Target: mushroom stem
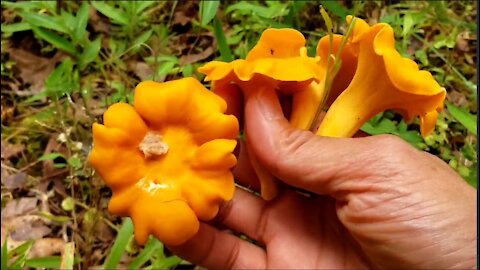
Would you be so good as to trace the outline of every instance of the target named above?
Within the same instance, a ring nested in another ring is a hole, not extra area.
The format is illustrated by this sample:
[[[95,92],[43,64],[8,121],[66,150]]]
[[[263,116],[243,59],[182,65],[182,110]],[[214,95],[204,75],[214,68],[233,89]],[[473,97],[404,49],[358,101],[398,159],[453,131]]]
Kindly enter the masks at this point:
[[[148,158],[152,156],[157,156],[162,155],[167,153],[169,149],[168,145],[163,141],[163,137],[160,134],[149,131],[145,136],[139,145],[139,149],[142,151],[145,156],[145,158]]]

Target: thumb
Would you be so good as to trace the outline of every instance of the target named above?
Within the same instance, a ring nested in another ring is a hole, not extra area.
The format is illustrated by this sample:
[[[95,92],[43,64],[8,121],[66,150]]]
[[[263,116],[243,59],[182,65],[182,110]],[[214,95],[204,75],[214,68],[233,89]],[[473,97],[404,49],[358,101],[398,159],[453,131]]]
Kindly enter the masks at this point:
[[[264,166],[273,174],[288,184],[320,194],[335,196],[340,195],[344,196],[350,192],[363,190],[367,187],[372,185],[374,180],[380,178],[372,176],[379,175],[389,167],[387,163],[397,162],[391,156],[387,156],[383,153],[390,151],[386,148],[397,148],[405,143],[393,136],[379,136],[360,138],[338,138],[318,137],[311,132],[293,128],[284,116],[278,99],[274,90],[265,88],[259,91],[246,93],[245,116],[246,133],[247,139],[260,163]]]

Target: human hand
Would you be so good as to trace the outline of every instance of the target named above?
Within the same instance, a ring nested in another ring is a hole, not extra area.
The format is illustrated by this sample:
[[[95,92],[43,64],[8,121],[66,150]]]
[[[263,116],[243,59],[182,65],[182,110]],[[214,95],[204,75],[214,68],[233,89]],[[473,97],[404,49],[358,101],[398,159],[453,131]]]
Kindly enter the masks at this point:
[[[198,234],[184,245],[171,248],[175,253],[197,264],[212,268],[252,268],[256,269],[265,268],[393,268],[476,268],[476,191],[469,186],[444,162],[432,155],[415,149],[394,136],[379,136],[343,139],[318,137],[309,132],[293,129],[284,117],[276,96],[272,90],[249,94],[245,106],[246,128],[249,145],[261,163],[277,177],[287,184],[319,194],[308,197],[291,190],[285,190],[273,201],[267,202],[246,191],[238,189],[234,199],[221,209],[217,223],[262,243],[260,247],[208,224],[202,224]],[[253,176],[244,169],[236,172],[240,182],[249,183]]]

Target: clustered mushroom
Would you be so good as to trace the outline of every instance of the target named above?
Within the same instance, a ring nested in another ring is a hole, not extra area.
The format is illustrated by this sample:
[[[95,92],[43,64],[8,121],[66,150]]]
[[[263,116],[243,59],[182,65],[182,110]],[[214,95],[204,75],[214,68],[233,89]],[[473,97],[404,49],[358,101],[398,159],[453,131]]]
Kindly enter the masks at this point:
[[[88,159],[113,192],[108,211],[114,214],[132,217],[135,228],[135,237],[138,243],[144,244],[151,233],[167,245],[179,245],[194,236],[198,230],[200,221],[208,221],[215,217],[222,203],[231,199],[235,192],[234,180],[231,170],[236,164],[234,150],[239,132],[239,122],[234,115],[225,114],[228,105],[220,96],[231,91],[251,92],[273,89],[292,98],[292,109],[288,119],[294,127],[311,131],[320,136],[339,137],[352,137],[363,124],[376,114],[388,109],[396,110],[408,121],[419,115],[421,133],[424,137],[434,129],[438,113],[442,110],[446,92],[434,79],[428,71],[419,70],[415,62],[400,55],[396,50],[393,30],[388,24],[380,23],[370,26],[365,21],[348,15],[347,23],[352,25],[351,34],[326,36],[319,40],[315,57],[308,57],[304,36],[294,29],[266,29],[245,60],[238,59],[231,62],[211,61],[198,69],[212,85],[211,92],[192,77],[161,83],[146,81],[136,86],[134,105],[119,103],[110,106],[104,115],[103,124],[93,124],[94,146]],[[261,183],[261,196],[266,200],[275,199],[280,187],[275,177],[265,170],[250,151],[246,151]],[[329,107],[320,124],[318,120],[318,112],[322,105]],[[341,64],[334,74],[328,72],[338,60]]]

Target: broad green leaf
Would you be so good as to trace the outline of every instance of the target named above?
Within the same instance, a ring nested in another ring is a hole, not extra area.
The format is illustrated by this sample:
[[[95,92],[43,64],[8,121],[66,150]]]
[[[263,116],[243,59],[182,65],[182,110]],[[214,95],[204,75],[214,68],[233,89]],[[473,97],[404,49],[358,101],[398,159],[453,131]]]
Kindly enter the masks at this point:
[[[78,42],[83,40],[86,36],[86,28],[88,23],[89,9],[89,5],[87,1],[83,1],[81,6],[76,16],[76,25],[73,34],[73,38]]]
[[[91,62],[95,60],[97,57],[101,48],[101,37],[100,35],[97,39],[91,42],[89,41],[87,45],[85,47],[79,59],[78,58],[79,69],[82,70]]]
[[[60,157],[64,158],[64,156],[60,153],[47,153],[49,154],[45,154],[38,158],[38,161],[44,161],[53,160]]]
[[[32,29],[29,23],[25,22],[19,22],[21,23],[6,24],[2,24],[1,27],[1,31],[7,33],[24,31]]]
[[[74,55],[75,53],[75,48],[73,44],[68,41],[68,40],[52,32],[35,27],[31,26],[36,36],[48,42],[58,49],[62,50],[70,54]]]
[[[204,26],[208,24],[216,15],[218,8],[220,4],[220,1],[214,0],[201,0],[200,3],[200,13],[201,25]]]
[[[451,103],[447,102],[446,103],[447,108],[451,115],[465,127],[466,127],[468,131],[475,135],[477,135],[477,121],[476,116],[471,114],[464,109],[458,107]]]
[[[226,41],[226,38],[224,33],[220,22],[217,17],[215,17],[213,22],[214,28],[214,34],[216,38],[217,42],[217,45],[221,55],[223,61],[228,62],[232,61],[233,57],[229,47]]]
[[[61,256],[48,256],[46,257],[28,259],[24,262],[26,267],[35,268],[59,269],[60,269]]]
[[[91,3],[99,12],[113,20],[113,22],[118,24],[127,25],[131,23],[128,14],[127,14],[121,10],[110,5],[112,4],[109,3],[115,3],[113,2],[106,2],[92,1]]]
[[[40,27],[48,29],[57,31],[63,33],[69,33],[69,30],[66,25],[65,23],[57,19],[59,18],[33,13],[29,13],[23,12],[19,14],[22,17],[33,27]]]
[[[141,266],[145,264],[148,260],[150,260],[155,253],[163,246],[161,242],[157,239],[154,237],[150,236],[150,237],[146,245],[142,251],[133,260],[128,267],[128,269],[140,269]]]
[[[109,254],[106,259],[104,265],[104,269],[116,269],[124,252],[130,238],[133,234],[133,224],[131,218],[125,218],[123,224],[118,233],[114,243],[111,249]]]

